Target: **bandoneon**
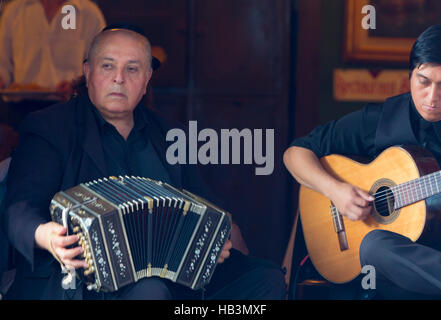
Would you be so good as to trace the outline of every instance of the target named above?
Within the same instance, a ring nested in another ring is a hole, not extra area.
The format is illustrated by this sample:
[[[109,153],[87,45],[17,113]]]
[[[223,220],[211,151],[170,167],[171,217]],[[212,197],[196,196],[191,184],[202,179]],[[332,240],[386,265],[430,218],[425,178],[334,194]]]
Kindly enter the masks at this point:
[[[105,292],[113,292],[124,286],[135,282],[145,277],[159,276],[196,290],[205,286],[210,280],[223,247],[229,237],[231,229],[231,215],[205,200],[185,190],[179,190],[165,183],[147,178],[128,176],[105,178],[78,185],[68,190],[59,192],[52,199],[50,209],[52,220],[66,226],[69,234],[78,234],[80,243],[84,250],[83,256],[89,267],[76,273],[86,283],[88,289]]]

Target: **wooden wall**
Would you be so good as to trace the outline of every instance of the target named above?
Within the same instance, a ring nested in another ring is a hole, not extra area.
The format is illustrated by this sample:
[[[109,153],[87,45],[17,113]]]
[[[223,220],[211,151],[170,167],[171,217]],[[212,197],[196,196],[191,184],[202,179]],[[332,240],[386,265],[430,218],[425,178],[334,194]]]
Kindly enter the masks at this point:
[[[285,250],[293,217],[291,206],[293,196],[290,189],[290,178],[282,163],[283,152],[289,143],[291,123],[290,115],[292,63],[291,58],[292,1],[288,0],[142,0],[109,1],[96,0],[102,10],[108,23],[124,21],[135,23],[143,27],[153,46],[162,46],[167,55],[167,61],[155,75],[152,80],[155,107],[166,113],[170,119],[187,124],[189,120],[197,120],[198,130],[205,128],[222,129],[275,129],[274,172],[267,176],[255,176],[255,165],[207,165],[202,168],[203,176],[216,194],[224,199],[225,205],[241,228],[251,253],[281,263]]]

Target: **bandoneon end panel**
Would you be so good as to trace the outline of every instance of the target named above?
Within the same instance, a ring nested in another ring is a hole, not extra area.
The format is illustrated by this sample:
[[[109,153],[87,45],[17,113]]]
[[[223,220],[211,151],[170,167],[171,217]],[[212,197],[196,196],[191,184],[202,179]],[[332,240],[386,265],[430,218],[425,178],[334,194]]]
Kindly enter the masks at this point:
[[[146,277],[158,276],[183,285],[195,290],[199,289],[208,284],[216,267],[218,258],[226,241],[229,237],[231,229],[231,217],[229,213],[217,207],[208,201],[185,190],[179,190],[165,183],[147,178],[127,176],[105,178],[78,185],[65,191],[58,192],[51,201],[50,210],[53,220],[67,227],[69,234],[78,234],[80,244],[84,250],[82,257],[88,264],[88,268],[77,273],[86,284],[89,290],[112,292]]]

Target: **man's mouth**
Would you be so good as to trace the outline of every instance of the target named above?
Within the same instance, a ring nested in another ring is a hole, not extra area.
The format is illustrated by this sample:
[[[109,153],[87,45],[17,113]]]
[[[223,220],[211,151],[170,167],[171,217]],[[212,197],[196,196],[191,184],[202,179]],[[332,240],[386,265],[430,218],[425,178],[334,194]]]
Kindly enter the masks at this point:
[[[118,92],[113,92],[109,94],[110,96],[115,97],[122,97],[122,98],[126,97],[126,95],[122,93]]]

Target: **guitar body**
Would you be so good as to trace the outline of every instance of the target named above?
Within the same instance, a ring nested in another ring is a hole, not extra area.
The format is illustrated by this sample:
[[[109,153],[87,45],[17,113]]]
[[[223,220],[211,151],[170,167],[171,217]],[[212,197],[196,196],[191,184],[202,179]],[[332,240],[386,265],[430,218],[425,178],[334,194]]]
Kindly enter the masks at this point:
[[[357,277],[361,271],[359,252],[360,245],[365,235],[374,229],[382,229],[392,231],[403,235],[414,241],[423,239],[425,244],[429,244],[433,241],[435,232],[439,231],[441,211],[440,207],[436,208],[430,204],[429,198],[403,207],[386,214],[374,205],[371,216],[362,221],[353,221],[341,216],[347,243],[347,249],[342,250],[337,233],[334,227],[331,211],[331,201],[321,194],[301,185],[299,199],[300,215],[307,249],[311,260],[318,272],[329,281],[336,283],[345,283]],[[386,194],[389,187],[401,184],[439,170],[437,162],[429,152],[417,147],[408,147],[400,146],[386,149],[372,162],[365,164],[343,156],[337,155],[326,156],[320,160],[325,169],[336,178],[354,185],[372,194]]]

